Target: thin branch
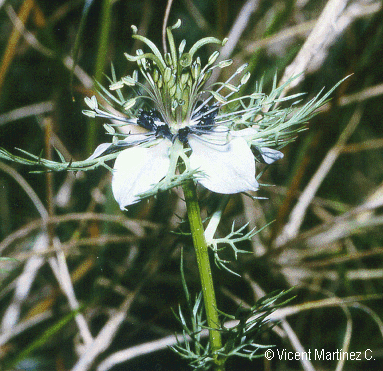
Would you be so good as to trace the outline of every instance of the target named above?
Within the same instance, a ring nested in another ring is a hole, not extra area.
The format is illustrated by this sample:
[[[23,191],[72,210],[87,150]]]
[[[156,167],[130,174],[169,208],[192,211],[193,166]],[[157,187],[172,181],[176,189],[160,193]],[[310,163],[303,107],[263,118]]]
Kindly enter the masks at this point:
[[[1,347],[5,344],[11,339],[29,329],[32,327],[37,325],[53,316],[53,311],[51,310],[47,310],[45,311],[25,320],[19,323],[12,328],[7,331],[0,334],[0,345]]]
[[[92,79],[80,66],[76,65],[73,72],[74,74],[82,84],[82,85],[88,89],[92,89],[93,87],[93,81]],[[68,70],[72,70],[73,64],[74,63],[73,59],[69,56],[65,56],[62,60],[62,61],[64,65]]]
[[[182,334],[176,334],[176,335],[145,343],[116,352],[110,355],[99,364],[97,371],[108,371],[114,366],[131,360],[140,356],[147,355],[157,351],[165,349],[169,346],[177,344],[177,341],[183,343],[185,340]],[[276,322],[280,321],[288,317],[307,310],[339,306],[343,305],[352,306],[359,301],[368,300],[381,299],[382,295],[375,294],[377,295],[361,296],[356,296],[344,298],[330,298],[293,306],[289,306],[281,309],[278,309],[268,317],[271,321]],[[223,324],[227,328],[234,327],[238,321],[230,321]],[[208,337],[208,330],[203,330],[200,334],[202,339]],[[251,317],[248,321],[252,321]]]
[[[342,345],[341,349],[345,352],[347,353],[349,350],[351,339],[353,323],[351,314],[349,308],[346,307],[348,306],[341,306],[344,313],[345,313],[346,317],[346,327]],[[345,357],[341,357],[338,362],[335,371],[339,371],[343,370],[343,369],[346,359]]]
[[[209,24],[204,16],[197,7],[192,0],[183,0],[184,3],[187,9],[189,14],[194,20],[199,28],[206,33],[212,34],[213,32]]]
[[[338,41],[340,36],[345,30],[355,19],[377,13],[381,8],[381,2],[378,1],[372,4],[366,5],[362,3],[353,3],[346,7],[349,2],[348,0],[329,0],[326,5],[317,21],[317,23],[292,63],[286,68],[283,76],[280,82],[282,86],[290,77],[299,75],[299,77],[286,87],[281,96],[285,96],[287,92],[299,84],[304,78],[306,73],[317,69],[322,64],[328,53],[329,47]]]
[[[285,333],[289,339],[292,346],[295,351],[301,354],[306,352],[298,337],[295,332],[285,318],[281,318],[281,326]],[[256,300],[266,295],[265,291],[247,274],[243,277],[249,284],[251,286],[255,300]],[[309,359],[301,356],[300,361],[302,366],[305,371],[316,371]]]
[[[372,139],[359,143],[354,143],[347,145],[343,147],[342,153],[346,154],[347,153],[355,153],[368,150],[372,150],[379,149],[383,148],[383,138],[378,138],[380,139]]]
[[[43,250],[47,250],[48,244],[47,233],[41,233],[34,242],[31,248],[32,252],[25,264],[22,271],[15,280],[15,287],[13,297],[5,311],[1,323],[1,328],[2,332],[12,331],[19,321],[22,307],[28,297],[36,277],[39,270],[45,262],[44,258],[36,254]]]
[[[163,24],[162,31],[162,41],[164,53],[165,54],[167,53],[166,36],[166,30],[170,13],[171,8],[173,1],[174,0],[168,0],[167,3]]]
[[[19,316],[21,302],[20,298],[25,300],[29,293],[30,289],[38,270],[43,265],[43,260],[39,257],[32,256],[27,262],[24,267],[24,276],[20,276],[17,282],[14,299],[7,311],[7,317],[11,323],[16,323]],[[29,196],[34,203],[42,218],[39,222],[41,223],[41,227],[45,232],[48,226],[49,225],[53,225],[47,221],[54,218],[50,218],[47,211],[35,192],[29,185],[15,170],[0,162],[0,169],[4,170],[16,180]],[[72,309],[78,309],[79,306],[75,297],[73,286],[71,282],[69,273],[63,253],[62,252],[58,254],[59,265],[59,269],[55,271],[57,279],[62,287],[64,292],[67,297]],[[75,317],[84,340],[86,344],[92,340],[90,333],[82,314],[78,313]],[[45,241],[45,243],[35,244],[36,248],[39,250],[45,249],[49,242]],[[26,274],[30,283],[29,287],[24,285],[24,278]],[[50,258],[51,263],[54,258]],[[19,287],[21,283],[23,287]],[[18,303],[16,307],[14,303]]]
[[[248,24],[253,14],[257,9],[259,4],[259,0],[248,0],[242,7],[227,37],[227,41],[225,45],[221,48],[219,58],[218,56],[217,62],[224,60],[230,57],[234,50],[237,44]],[[220,73],[220,69],[215,69],[212,74],[211,78],[209,79],[209,83],[214,83],[217,79]]]
[[[312,20],[300,23],[296,25],[289,27],[285,28],[279,32],[262,39],[250,42],[243,46],[243,51],[240,53],[239,58],[241,60],[250,55],[256,52],[258,49],[272,45],[276,43],[286,42],[287,40],[297,36],[302,36],[307,34],[313,29],[317,22],[317,20]]]
[[[294,350],[301,355],[307,353],[295,332],[287,321],[286,319],[282,319],[281,322],[281,326],[289,339],[291,345]],[[302,366],[305,371],[315,371],[315,369],[309,359],[305,357],[300,357],[300,361]]]
[[[343,147],[358,125],[364,112],[364,106],[359,106],[355,111],[347,126],[343,131],[334,147],[329,151],[316,172],[300,196],[295,206],[290,214],[289,220],[276,240],[277,246],[280,246],[297,236],[299,230],[302,224],[308,208],[323,181],[329,172],[342,151]]]
[[[39,42],[33,34],[26,29],[23,22],[16,14],[10,4],[7,8],[8,14],[18,32],[22,35],[27,43],[33,48],[38,51],[45,56],[49,58],[54,58],[56,54],[51,50],[46,47]],[[85,71],[78,66],[75,65],[74,74],[81,82],[85,87],[89,89],[93,87],[93,81]],[[67,56],[62,59],[64,65],[70,70],[72,70],[73,64],[73,59],[69,56]]]
[[[0,93],[3,86],[8,69],[12,62],[16,53],[16,47],[19,41],[21,34],[17,27],[15,25],[9,38],[6,48],[4,49],[4,53],[0,63]],[[27,0],[22,3],[19,9],[19,14],[18,18],[22,24],[26,23],[29,17],[31,10],[33,9],[34,3],[32,0]]]
[[[19,18],[11,5],[6,6],[6,11],[10,19],[15,27],[24,38],[27,43],[37,50],[43,55],[49,58],[55,58],[55,52],[54,52],[40,43],[32,33],[27,30],[24,24],[24,21]]]
[[[302,281],[321,280],[327,280],[331,281],[338,282],[342,279],[348,282],[353,281],[357,281],[374,280],[372,279],[381,280],[383,277],[383,269],[363,269],[347,270],[347,272],[343,274],[338,271],[334,270],[322,270],[318,271],[301,268],[293,268],[287,267],[281,269],[281,273],[294,285],[299,285]]]
[[[180,334],[168,336],[164,338],[134,346],[130,348],[119,351],[112,354],[102,361],[97,368],[97,371],[108,371],[114,366],[138,357],[152,353],[161,350],[166,349],[170,346],[176,345],[178,341],[182,343],[184,339],[183,335]],[[203,330],[200,337],[205,338],[209,335],[207,330]]]
[[[4,113],[0,115],[0,126],[7,124],[14,121],[27,118],[27,117],[39,115],[47,113],[53,111],[54,107],[54,103],[51,101],[45,101],[39,103],[33,104],[15,109],[11,111]]]
[[[260,1],[258,0],[248,0],[242,7],[227,37],[229,39],[220,51],[220,56],[217,60],[224,60],[230,57],[238,43],[253,14],[257,9],[259,5]]]
[[[90,252],[97,251],[94,247],[101,247],[107,244],[121,244],[125,245],[137,242],[138,238],[130,235],[126,236],[122,235],[101,235],[96,237],[73,239],[67,242],[61,244],[59,248],[55,248],[57,247],[46,249],[41,251],[23,252],[13,256],[12,257],[18,261],[22,261],[28,259],[32,256],[43,256],[50,255],[54,252],[64,251],[65,255],[78,256],[82,256],[86,253],[80,251],[79,248],[87,246],[91,247]]]
[[[49,259],[49,263],[55,275],[58,282],[68,301],[70,307],[73,311],[77,311],[80,307],[79,303],[76,297],[73,285],[67,264],[64,252],[60,248],[60,243],[59,238],[55,237],[52,242],[54,247],[59,250],[56,254],[55,258],[53,257]],[[93,338],[83,314],[79,313],[75,316],[75,320],[78,326],[80,333],[85,345],[88,345],[93,342]]]
[[[44,220],[48,219],[48,213],[45,207],[36,193],[26,180],[15,170],[11,167],[0,161],[0,169],[12,177],[20,186],[23,189],[30,199],[43,220],[42,222],[40,219],[41,227],[44,223]],[[0,246],[0,254],[2,250]]]
[[[117,332],[126,318],[129,309],[135,297],[137,292],[140,290],[141,286],[138,286],[134,292],[126,298],[117,311],[111,315],[107,322],[99,332],[97,336],[91,344],[87,347],[82,355],[71,371],[88,371],[96,358],[98,356],[108,348],[113,340]]]
[[[280,83],[282,86],[290,77],[299,75],[301,75],[284,89],[283,96],[291,89],[299,84],[303,80],[309,65],[317,54],[324,53],[326,50],[337,38],[336,38],[344,29],[340,30],[337,23],[347,4],[348,0],[329,0],[326,5],[317,21],[317,23],[310,34],[305,43],[291,64],[286,68]]]
[[[383,256],[383,247],[376,247],[378,248],[373,248],[366,251],[360,251],[353,253],[348,253],[343,255],[327,258],[323,260],[318,260],[310,262],[305,262],[305,268],[312,269],[319,268],[323,268],[323,267],[336,265],[348,262],[357,261],[366,258],[376,256]],[[299,261],[295,263],[298,266],[303,262]],[[289,262],[289,266],[296,265],[293,263]]]
[[[94,220],[116,223],[127,229],[134,234],[140,237],[146,236],[144,228],[158,229],[159,225],[145,220],[137,220],[129,219],[121,215],[98,214],[98,213],[87,212],[85,213],[75,213],[52,217],[43,222],[42,220],[36,220],[29,223],[6,237],[0,244],[0,253],[6,248],[19,239],[24,238],[34,231],[43,228],[45,224],[58,224],[73,221]]]
[[[347,96],[342,96],[339,100],[339,105],[342,106],[364,101],[365,100],[377,97],[383,95],[383,84],[379,84],[371,87],[366,88],[361,91],[358,92]]]

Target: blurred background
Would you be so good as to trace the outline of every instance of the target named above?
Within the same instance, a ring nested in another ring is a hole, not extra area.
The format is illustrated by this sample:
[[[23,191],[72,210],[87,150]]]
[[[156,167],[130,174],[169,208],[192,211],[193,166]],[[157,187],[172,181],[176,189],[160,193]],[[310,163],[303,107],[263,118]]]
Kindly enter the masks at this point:
[[[224,80],[245,62],[252,75],[244,93],[253,92],[257,81],[263,79],[265,93],[269,93],[276,73],[281,84],[293,75],[301,74],[284,94],[306,93],[301,104],[351,74],[295,141],[282,150],[286,157],[269,167],[260,179],[263,186],[256,201],[242,194],[231,197],[216,236],[226,236],[233,226],[263,229],[250,241],[239,246],[251,252],[235,260],[228,249],[229,267],[240,274],[241,278],[214,267],[219,309],[234,314],[239,305],[251,306],[267,292],[294,287],[295,299],[273,317],[279,323],[256,341],[290,351],[361,352],[360,361],[345,361],[332,356],[327,360],[260,359],[256,361],[231,360],[227,370],[381,370],[383,365],[382,321],[383,201],[383,30],[381,1],[311,0],[234,1],[186,0],[163,1],[145,0],[1,0],[0,5],[0,147],[19,155],[18,148],[46,158],[59,159],[53,148],[58,148],[67,160],[85,160],[99,144],[111,140],[104,134],[103,120],[83,116],[84,97],[95,94],[94,79],[106,85],[112,62],[118,77],[131,74],[134,66],[123,56],[145,46],[131,38],[131,24],[160,47],[164,22],[171,26],[180,18],[183,26],[174,32],[177,44],[185,38],[189,47],[203,36],[230,37],[221,53],[222,59],[232,58],[235,62],[218,78]],[[0,370],[188,370],[188,366],[167,348],[181,327],[171,311],[186,305],[180,278],[180,254],[183,247],[185,274],[192,295],[199,293],[200,285],[192,244],[187,234],[186,211],[179,189],[133,206],[126,212],[120,211],[110,191],[110,173],[105,169],[82,173],[33,173],[30,168],[0,160]],[[217,209],[221,196],[198,189],[204,219]],[[204,61],[214,49],[205,48],[199,54]]]

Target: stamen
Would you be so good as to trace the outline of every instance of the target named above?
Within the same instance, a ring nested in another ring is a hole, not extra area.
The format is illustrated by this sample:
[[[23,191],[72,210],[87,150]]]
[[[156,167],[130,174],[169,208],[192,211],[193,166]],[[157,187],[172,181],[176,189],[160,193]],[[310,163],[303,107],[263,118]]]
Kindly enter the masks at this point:
[[[222,86],[215,91],[217,93],[222,90],[225,86],[225,84],[229,83],[234,77],[243,72],[243,71],[247,66],[247,64],[244,64],[238,69],[237,70],[226,82],[222,84]],[[206,99],[206,100],[202,102],[202,104],[198,107],[196,109],[197,113],[201,108],[201,106],[205,106],[213,97],[213,94]],[[226,98],[230,96],[236,92],[230,92],[226,97]],[[241,86],[242,86],[242,84],[238,85]]]
[[[200,106],[199,110],[194,110],[193,113],[192,119],[196,121],[204,117],[215,118],[218,113],[220,106],[216,103],[210,106],[204,106],[200,105],[199,108]]]
[[[209,130],[203,129],[205,128],[192,127],[190,128],[192,133],[201,135],[202,134],[208,134],[209,136],[218,135],[229,132],[229,128],[225,128],[225,130],[217,130],[217,126],[212,126]],[[214,129],[216,130],[211,130]]]
[[[108,148],[102,151],[95,156],[94,157],[94,153],[90,158],[91,159],[97,158],[108,155],[113,153],[118,152],[123,148],[127,148],[151,142],[156,139],[153,133],[149,135],[144,139],[141,139],[133,141],[120,140],[115,143],[111,144]],[[141,134],[131,134],[129,137],[132,135],[143,135]],[[97,151],[96,149],[95,154]]]
[[[121,121],[126,123],[127,124],[137,124],[136,119],[130,119],[125,117],[119,116],[103,111],[99,109],[95,109],[94,111],[96,115],[94,116],[98,117],[112,119],[117,121]]]
[[[158,126],[157,125],[155,133],[156,137],[159,136],[161,136],[168,139],[172,141],[174,136],[173,135],[170,130],[169,126],[167,124],[163,124]]]
[[[217,141],[208,140],[195,133],[193,130],[190,134],[191,136],[192,134],[194,138],[202,142],[212,145],[216,145],[223,146],[229,143],[227,136],[226,137],[224,141],[220,140],[222,141],[215,140]],[[213,135],[214,133],[215,132],[211,132],[210,134],[209,132],[209,137]],[[213,138],[212,138],[213,140],[215,139]]]
[[[215,119],[217,120],[221,120],[219,119],[224,118],[232,116],[237,116],[240,114],[245,113],[249,113],[257,111],[259,111],[259,109],[258,107],[254,107],[254,108],[240,110],[227,113],[223,114],[221,114]]]
[[[179,129],[177,134],[174,139],[178,137],[179,141],[185,144],[187,143],[187,139],[188,135],[192,132],[192,129],[189,127],[185,127],[180,129]]]

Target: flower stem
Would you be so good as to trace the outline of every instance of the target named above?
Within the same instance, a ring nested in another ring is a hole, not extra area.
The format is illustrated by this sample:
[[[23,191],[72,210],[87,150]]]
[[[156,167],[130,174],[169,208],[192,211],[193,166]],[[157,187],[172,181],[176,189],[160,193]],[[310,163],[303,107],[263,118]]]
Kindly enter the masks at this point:
[[[214,371],[224,371],[225,369],[224,365],[225,359],[218,356],[217,351],[222,348],[221,334],[219,330],[219,321],[213,281],[208,251],[208,246],[205,239],[203,226],[197,196],[195,184],[191,179],[183,185],[183,189],[187,208],[189,222],[199,270],[203,295],[208,327],[209,327],[210,343],[215,364]]]
[[[108,60],[109,51],[110,45],[110,32],[112,24],[112,9],[113,1],[109,0],[103,0],[102,4],[100,33],[99,34],[97,53],[94,76],[94,80],[101,83],[104,78],[105,67]],[[98,127],[95,123],[93,118],[92,124],[87,126],[88,127],[87,140],[87,153],[92,153],[97,143]]]

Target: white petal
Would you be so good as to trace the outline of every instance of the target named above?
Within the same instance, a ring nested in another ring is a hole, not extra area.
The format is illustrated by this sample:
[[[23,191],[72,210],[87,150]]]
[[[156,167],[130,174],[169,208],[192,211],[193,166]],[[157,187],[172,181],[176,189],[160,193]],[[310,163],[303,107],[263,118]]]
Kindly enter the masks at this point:
[[[193,151],[190,157],[190,163],[192,168],[201,170],[203,174],[198,180],[203,186],[216,193],[229,194],[237,193],[252,190],[254,191],[258,189],[258,183],[255,178],[255,161],[252,153],[245,139],[238,137],[234,138],[229,142],[225,144],[214,144],[205,142],[200,139],[208,139],[210,135],[204,135],[199,138],[195,136],[190,136],[188,142]]]
[[[231,131],[231,135],[236,136],[242,137],[244,138],[253,137],[259,133],[255,128],[251,127],[246,127],[248,128],[237,130],[235,130]]]
[[[121,210],[128,206],[141,200],[136,196],[149,190],[165,176],[169,167],[169,163],[168,150],[171,145],[170,141],[164,140],[158,144],[149,148],[135,147],[124,150],[117,156],[114,167],[112,183],[112,188],[115,199],[119,203]]]
[[[142,142],[148,139],[148,135],[140,133],[134,133],[136,134],[131,134],[129,135],[125,138],[122,141],[127,143],[133,145],[136,143]]]
[[[126,143],[129,145],[133,145],[144,141],[149,137],[144,134],[132,134],[125,138],[121,141]],[[101,144],[96,148],[94,152],[87,160],[91,160],[96,158],[100,156],[110,148],[113,144],[114,143],[104,143],[102,144]]]
[[[263,160],[267,164],[271,164],[276,161],[284,157],[283,153],[277,150],[266,147],[260,147],[263,141],[262,139],[256,139],[250,143],[257,148],[261,155]],[[231,132],[232,136],[241,137],[248,139],[257,134],[258,132],[257,130],[251,127],[250,127],[236,131]]]
[[[108,149],[112,144],[113,143],[104,143],[102,144],[101,144],[96,148],[94,152],[87,160],[91,160],[96,158],[98,157]]]
[[[272,149],[267,147],[261,147],[257,149],[260,151],[260,152],[264,161],[266,164],[270,164],[284,157],[283,153],[277,150]]]

